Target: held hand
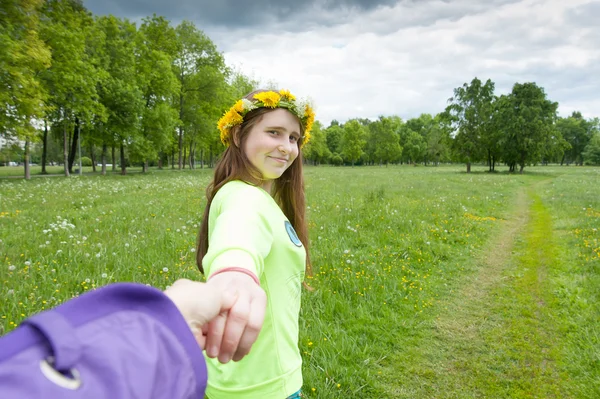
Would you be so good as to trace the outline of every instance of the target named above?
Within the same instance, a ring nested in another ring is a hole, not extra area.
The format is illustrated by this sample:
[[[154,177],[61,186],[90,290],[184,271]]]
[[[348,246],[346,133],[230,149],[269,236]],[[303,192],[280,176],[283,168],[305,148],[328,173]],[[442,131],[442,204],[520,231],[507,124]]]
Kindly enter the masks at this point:
[[[232,271],[227,271],[216,275],[207,282],[208,286],[215,287],[218,291],[227,293],[235,298],[235,302],[229,310],[221,313],[209,323],[206,345],[206,352],[209,357],[213,358],[217,357],[221,363],[226,363],[231,360],[238,361],[248,354],[262,327],[266,308],[266,295],[263,289],[249,276],[243,273]]]
[[[197,341],[201,348],[205,348],[206,342],[206,333],[208,329],[208,323],[220,313],[228,310],[234,305],[234,297],[226,292],[220,291],[215,287],[206,284],[185,279],[179,279],[164,292],[175,304],[192,330]]]

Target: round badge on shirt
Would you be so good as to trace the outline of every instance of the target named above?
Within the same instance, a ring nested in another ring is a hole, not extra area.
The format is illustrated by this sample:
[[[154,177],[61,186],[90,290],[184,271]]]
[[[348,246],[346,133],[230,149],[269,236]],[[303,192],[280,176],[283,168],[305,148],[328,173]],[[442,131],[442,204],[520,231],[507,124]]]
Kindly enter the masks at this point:
[[[302,247],[302,243],[298,237],[293,227],[290,222],[286,220],[285,223],[285,228],[288,235],[290,239],[293,244],[299,247]]]

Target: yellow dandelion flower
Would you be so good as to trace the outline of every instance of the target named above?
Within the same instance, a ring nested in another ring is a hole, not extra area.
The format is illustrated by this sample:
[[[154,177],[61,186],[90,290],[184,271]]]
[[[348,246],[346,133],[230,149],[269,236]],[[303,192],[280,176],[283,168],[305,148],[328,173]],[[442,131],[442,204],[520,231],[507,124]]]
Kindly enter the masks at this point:
[[[233,107],[233,108],[237,113],[241,114],[244,110],[244,105],[242,100],[238,100]]]
[[[243,122],[243,117],[234,109],[230,109],[225,115],[224,117],[226,118],[226,122],[229,127],[234,126]]]
[[[290,101],[295,101],[296,99],[296,97],[288,90],[283,89],[279,92],[283,99]]]
[[[310,132],[306,131],[304,135],[304,138],[302,142],[301,147],[302,147],[307,143],[310,141],[311,136]]]
[[[254,98],[263,103],[265,107],[272,108],[276,108],[278,105],[281,98],[280,94],[277,93],[272,91],[267,91],[269,92],[262,92],[254,95]]]

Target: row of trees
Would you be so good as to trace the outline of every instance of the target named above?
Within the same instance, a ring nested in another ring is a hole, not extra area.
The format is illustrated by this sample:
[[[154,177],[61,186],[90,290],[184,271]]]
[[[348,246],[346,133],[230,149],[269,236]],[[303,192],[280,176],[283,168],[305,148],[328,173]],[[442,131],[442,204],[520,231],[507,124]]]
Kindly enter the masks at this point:
[[[80,0],[7,0],[2,2],[0,32],[0,116],[0,134],[24,141],[25,176],[29,178],[30,143],[36,143],[43,172],[48,162],[63,162],[65,175],[72,173],[78,147],[82,146],[92,165],[101,164],[104,174],[109,156],[114,169],[117,162],[125,174],[127,164],[156,164],[160,167],[166,162],[179,169],[212,160],[223,148],[215,125],[218,119],[233,102],[257,86],[257,82],[227,67],[213,42],[190,22],[185,21],[174,27],[165,19],[156,15],[143,19],[139,27],[127,20],[111,16],[95,17],[84,8]],[[326,129],[317,121],[314,126],[313,138],[306,148],[305,157],[311,163],[364,164],[465,162],[469,171],[472,163],[486,162],[492,172],[498,162],[503,162],[513,171],[528,164],[551,162],[582,164],[586,162],[600,164],[599,119],[585,120],[578,111],[566,119],[557,117],[558,104],[549,100],[542,88],[533,83],[515,84],[510,95],[495,96],[493,82],[476,79],[455,89],[447,108],[436,115],[425,114],[405,121],[396,116],[381,116],[377,120],[353,119],[341,124],[334,120]]]
[[[255,88],[256,82],[226,66],[222,56],[212,41],[187,20],[175,27],[165,19],[156,15],[144,19],[139,27],[130,21],[112,16],[95,17],[77,0],[8,0],[2,2],[0,34],[0,135],[24,141],[25,173],[29,178],[28,163],[31,142],[39,141],[42,147],[42,169],[48,161],[50,142],[60,141],[66,176],[71,173],[82,135],[84,149],[96,165],[95,154],[99,153],[104,174],[109,148],[115,165],[115,151],[119,152],[122,174],[128,163],[139,163],[147,167],[149,161],[161,163],[169,158],[181,169],[186,162],[194,166],[197,155],[216,153],[222,149],[215,127],[216,120],[233,101]]]
[[[549,101],[543,89],[534,83],[515,84],[510,94],[494,96],[494,84],[490,79],[484,83],[475,77],[471,82],[455,89],[454,94],[445,110],[434,116],[426,114],[404,121],[397,116],[381,117],[375,121],[364,119],[353,119],[341,125],[336,121],[324,129],[320,124],[316,125],[311,145],[307,146],[306,157],[314,163],[353,164],[415,163],[464,162],[469,173],[472,163],[486,163],[493,172],[497,163],[504,162],[513,173],[518,166],[521,173],[526,164],[547,163],[574,164],[583,165],[584,161],[593,164],[600,164],[600,124],[598,118],[586,120],[578,111],[566,118],[557,117],[558,103]]]
[[[583,164],[585,158],[592,163],[597,163],[600,152],[598,133],[600,125],[598,118],[586,121],[579,112],[574,112],[569,118],[561,118],[557,116],[558,103],[550,101],[542,88],[533,83],[516,83],[508,95],[494,96],[494,83],[489,79],[484,83],[475,77],[471,83],[455,89],[444,114],[451,123],[456,133],[453,144],[455,153],[461,161],[466,163],[468,173],[472,162],[486,161],[492,172],[497,162],[501,161],[508,165],[510,171],[515,171],[518,165],[521,174],[526,164],[544,163],[553,162]]]

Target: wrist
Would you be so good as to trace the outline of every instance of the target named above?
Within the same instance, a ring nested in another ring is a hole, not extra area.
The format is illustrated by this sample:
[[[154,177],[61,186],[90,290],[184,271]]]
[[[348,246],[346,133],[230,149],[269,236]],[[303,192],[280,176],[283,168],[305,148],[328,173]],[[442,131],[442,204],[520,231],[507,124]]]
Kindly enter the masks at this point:
[[[256,275],[254,273],[247,269],[239,267],[228,267],[221,269],[212,274],[208,279],[207,282],[209,281],[216,276],[227,272],[235,272],[244,274],[248,276],[259,286],[260,286],[260,281]]]

